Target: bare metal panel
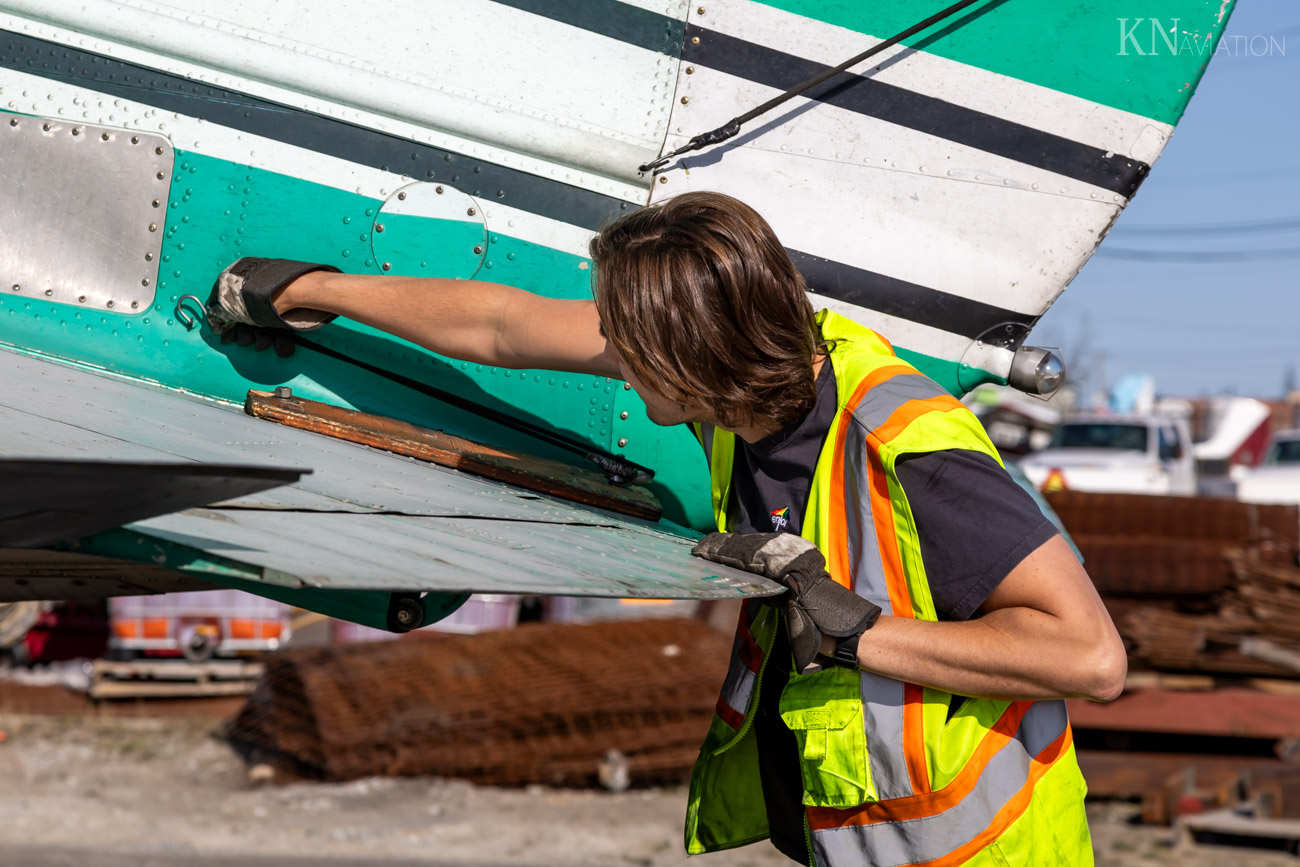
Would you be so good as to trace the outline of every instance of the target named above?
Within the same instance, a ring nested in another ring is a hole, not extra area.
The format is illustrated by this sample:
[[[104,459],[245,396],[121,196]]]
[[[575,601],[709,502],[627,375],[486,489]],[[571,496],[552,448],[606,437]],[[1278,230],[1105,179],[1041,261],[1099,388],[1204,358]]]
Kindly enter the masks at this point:
[[[144,312],[153,301],[174,155],[168,139],[147,133],[46,118],[0,113],[0,278],[0,292],[42,298],[104,312],[125,313]]]
[[[719,598],[779,593],[777,584],[689,556],[691,542],[657,525],[566,502],[451,470],[246,416],[236,409],[146,384],[101,375],[0,350],[0,455],[128,460],[169,460],[311,467],[314,472],[296,484],[231,501],[218,508],[194,509],[130,524],[135,531],[278,573],[275,580],[325,588],[454,591],[658,598]]]
[[[27,600],[105,598],[114,596],[151,594],[169,592],[222,589],[218,586],[193,576],[149,563],[131,562],[65,551],[0,549],[0,602]]]
[[[100,375],[0,350],[0,457],[139,461],[193,460],[216,463],[315,468],[316,472],[293,485],[228,502],[265,509],[302,509],[360,511],[398,511],[412,514],[468,516],[590,524],[593,510],[445,468],[250,417],[237,408],[153,386]]]

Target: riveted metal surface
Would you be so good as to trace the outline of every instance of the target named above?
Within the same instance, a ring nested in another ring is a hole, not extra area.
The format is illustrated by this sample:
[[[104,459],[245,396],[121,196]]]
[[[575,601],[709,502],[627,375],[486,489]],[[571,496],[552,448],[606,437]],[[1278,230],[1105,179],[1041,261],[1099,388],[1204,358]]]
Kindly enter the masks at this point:
[[[149,305],[155,294],[164,209],[173,157],[171,144],[161,136],[116,128],[0,112],[0,150],[6,155],[0,163],[0,284],[10,294],[129,314]]]
[[[221,507],[191,510],[129,525],[134,532],[257,568],[262,578],[281,585],[339,589],[463,591],[663,598],[720,598],[778,592],[769,581],[690,557],[690,539],[666,531],[666,525],[637,521],[327,437],[250,418],[234,408],[168,390],[0,351],[0,453],[16,456],[249,463],[311,467],[314,472],[298,484],[230,501]]]
[[[473,197],[450,185],[417,182],[404,187],[390,195],[375,215],[371,237],[374,261],[385,263],[384,270],[403,275],[450,277],[464,279],[473,277],[483,263],[487,232],[482,212]]]

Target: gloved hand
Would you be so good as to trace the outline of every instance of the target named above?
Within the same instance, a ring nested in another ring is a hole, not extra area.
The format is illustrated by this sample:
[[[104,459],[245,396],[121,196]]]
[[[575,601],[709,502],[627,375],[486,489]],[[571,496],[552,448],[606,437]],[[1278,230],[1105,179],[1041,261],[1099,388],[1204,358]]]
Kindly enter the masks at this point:
[[[835,663],[856,667],[857,639],[875,623],[881,612],[881,608],[834,581],[825,570],[825,558],[810,541],[790,533],[711,533],[691,549],[694,555],[761,575],[784,585],[788,589],[782,601],[784,617],[797,671],[801,671],[815,660],[824,634],[837,639]]]
[[[320,270],[340,272],[332,266],[288,260],[251,257],[245,257],[238,260],[225,269],[216,280],[206,306],[207,319],[214,332],[222,336],[222,343],[236,342],[243,346],[254,346],[259,352],[273,346],[278,355],[287,356],[294,352],[294,343],[278,331],[307,331],[317,329],[335,318],[334,314],[307,308],[298,308],[281,315],[274,308],[272,300],[276,291],[304,274]]]

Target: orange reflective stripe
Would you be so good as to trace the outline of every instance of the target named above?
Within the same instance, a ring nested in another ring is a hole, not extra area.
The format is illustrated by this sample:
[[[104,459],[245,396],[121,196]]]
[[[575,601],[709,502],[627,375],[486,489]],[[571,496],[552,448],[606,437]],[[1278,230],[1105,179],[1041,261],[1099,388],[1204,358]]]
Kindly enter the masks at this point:
[[[715,713],[730,727],[738,731],[743,725],[746,717],[741,713],[734,709],[728,704],[723,696],[719,696],[715,709]]]
[[[899,549],[887,473],[882,464],[877,450],[868,448],[868,483],[872,514],[893,616],[915,617]]]
[[[904,708],[903,745],[905,762],[914,794],[929,793],[931,790],[924,736],[924,692],[922,686],[904,682]]]
[[[942,395],[922,400],[913,400],[906,403],[893,413],[887,421],[872,432],[870,436],[882,445],[891,441],[919,417],[932,412],[944,412],[956,409],[966,409],[962,403],[950,395]]]
[[[837,583],[853,590],[847,533],[844,522],[847,515],[844,501],[843,468],[844,446],[851,423],[852,414],[867,392],[876,385],[895,376],[914,373],[914,369],[907,365],[893,364],[879,367],[861,381],[842,410],[839,419],[830,478],[835,480],[830,486],[829,554],[827,571]]]
[[[992,757],[1012,739],[1033,702],[1022,701],[1012,703],[984,737],[961,772],[945,787],[936,791],[867,804],[847,810],[838,810],[830,808],[812,808],[808,810],[809,828],[815,831],[849,826],[912,820],[933,816],[952,808],[970,794],[978,783],[980,776]]]
[[[998,812],[988,827],[969,842],[945,856],[911,867],[953,867],[964,863],[999,837],[1017,819],[1024,814],[1030,803],[1035,785],[1068,749],[1072,742],[1072,729],[1068,724],[1064,732],[1037,756],[1032,759],[1030,772],[1024,785]]]

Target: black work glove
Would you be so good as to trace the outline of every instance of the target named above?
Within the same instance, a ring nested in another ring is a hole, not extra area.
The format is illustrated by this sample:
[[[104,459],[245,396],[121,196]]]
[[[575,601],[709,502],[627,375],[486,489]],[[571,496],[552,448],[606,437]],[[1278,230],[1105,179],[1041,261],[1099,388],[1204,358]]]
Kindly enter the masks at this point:
[[[784,585],[788,590],[782,601],[784,618],[797,672],[805,669],[817,656],[823,634],[839,639],[834,659],[837,664],[855,666],[857,639],[875,623],[881,612],[881,608],[834,581],[826,571],[824,557],[810,541],[790,533],[712,533],[700,541],[691,552],[697,556],[761,575]]]
[[[214,332],[222,337],[222,343],[235,342],[242,346],[253,346],[259,351],[274,347],[277,355],[288,356],[294,352],[294,342],[276,331],[309,331],[319,328],[335,318],[334,314],[308,308],[298,308],[281,315],[274,308],[272,298],[276,291],[304,274],[320,270],[340,272],[332,266],[290,260],[246,257],[238,260],[224,270],[216,280],[206,306],[207,319]]]

